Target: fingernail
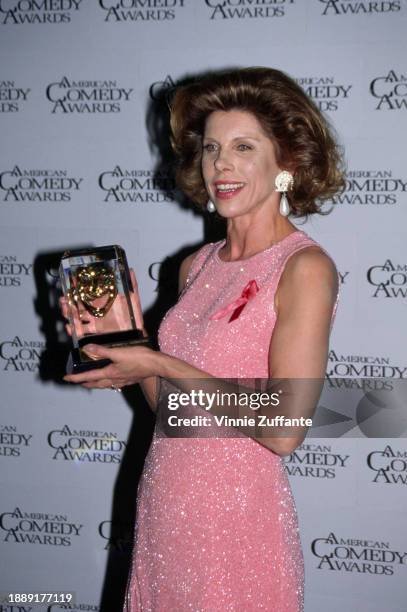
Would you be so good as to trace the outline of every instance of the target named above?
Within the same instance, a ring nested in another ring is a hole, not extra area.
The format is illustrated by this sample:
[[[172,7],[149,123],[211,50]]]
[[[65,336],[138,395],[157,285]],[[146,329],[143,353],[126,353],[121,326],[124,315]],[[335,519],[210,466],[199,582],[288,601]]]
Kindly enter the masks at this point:
[[[84,346],[82,350],[84,350],[86,352],[91,352],[96,350],[97,352],[98,348],[98,345],[90,344],[88,344]]]
[[[98,345],[94,345],[90,344],[89,345],[85,345],[82,349],[82,350],[86,355],[92,359],[98,359],[99,355],[98,354]]]

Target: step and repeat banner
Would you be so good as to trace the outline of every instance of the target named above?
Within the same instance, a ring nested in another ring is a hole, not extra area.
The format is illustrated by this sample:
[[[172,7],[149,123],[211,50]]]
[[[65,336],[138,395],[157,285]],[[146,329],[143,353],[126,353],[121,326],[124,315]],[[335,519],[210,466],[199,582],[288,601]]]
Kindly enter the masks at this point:
[[[182,202],[168,165],[169,156],[166,95],[177,82],[209,69],[256,65],[276,67],[292,75],[330,119],[344,148],[347,165],[346,191],[332,202],[332,213],[297,225],[319,241],[336,261],[341,276],[340,304],[332,337],[327,376],[346,378],[357,387],[366,378],[365,396],[375,404],[375,390],[407,378],[407,267],[405,229],[407,220],[407,173],[404,141],[407,125],[406,1],[349,0],[0,0],[0,237],[0,370],[1,392],[0,433],[0,611],[120,611],[130,555],[137,483],[154,421],[137,388],[124,393],[85,390],[62,383],[66,339],[58,305],[58,259],[65,248],[121,244],[137,274],[147,324],[152,331],[175,298],[177,268],[183,256],[222,230]],[[341,438],[308,438],[285,462],[297,503],[306,565],[306,612],[407,612],[407,533],[405,529],[407,469],[406,423],[384,429],[386,437],[378,437],[377,428],[361,427],[360,404],[343,407],[343,421],[358,411],[358,426],[344,428]],[[36,607],[24,600],[7,603],[6,592],[74,592],[75,603],[46,603]],[[335,407],[336,420],[340,422],[341,407]],[[376,402],[377,412],[390,407]]]

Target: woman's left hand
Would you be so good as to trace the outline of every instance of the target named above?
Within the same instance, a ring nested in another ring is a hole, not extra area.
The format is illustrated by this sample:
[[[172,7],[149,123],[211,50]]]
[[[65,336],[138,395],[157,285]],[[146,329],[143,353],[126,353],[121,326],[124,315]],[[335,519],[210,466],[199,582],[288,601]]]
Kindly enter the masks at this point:
[[[156,363],[159,353],[145,346],[132,346],[116,348],[109,348],[99,345],[89,344],[84,346],[82,350],[87,353],[90,357],[100,359],[109,358],[112,363],[103,368],[91,370],[83,373],[68,375],[64,377],[64,381],[81,384],[86,388],[119,388],[129,385],[135,384],[146,378],[156,375]]]

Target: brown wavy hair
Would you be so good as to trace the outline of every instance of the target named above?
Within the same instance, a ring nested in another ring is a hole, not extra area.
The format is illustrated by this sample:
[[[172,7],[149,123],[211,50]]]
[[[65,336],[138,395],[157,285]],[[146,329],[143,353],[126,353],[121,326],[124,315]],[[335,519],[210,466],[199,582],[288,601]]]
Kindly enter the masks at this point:
[[[294,188],[288,193],[292,216],[299,217],[321,212],[322,204],[344,188],[344,168],[341,154],[330,125],[314,103],[292,79],[279,70],[263,67],[252,67],[210,73],[198,80],[178,88],[175,92],[171,105],[172,146],[178,159],[176,174],[177,184],[186,196],[201,207],[206,205],[208,198],[201,171],[202,143],[206,120],[213,111],[243,110],[253,114],[273,143],[277,162],[282,169],[287,169],[294,173]]]

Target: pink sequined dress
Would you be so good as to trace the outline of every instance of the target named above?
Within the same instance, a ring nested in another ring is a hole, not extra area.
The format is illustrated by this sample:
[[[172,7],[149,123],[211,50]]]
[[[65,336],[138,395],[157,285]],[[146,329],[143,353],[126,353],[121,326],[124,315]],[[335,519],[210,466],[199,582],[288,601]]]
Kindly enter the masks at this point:
[[[169,438],[161,431],[159,417],[138,490],[138,504],[133,559],[124,608],[126,612],[247,612],[262,610],[269,612],[300,612],[303,608],[303,559],[295,507],[282,458],[251,438]],[[161,325],[159,337],[161,350],[219,378],[269,378],[268,353],[276,317],[273,303],[278,282],[287,260],[293,253],[317,244],[302,231],[296,231],[268,249],[242,261],[224,262],[217,255],[225,241],[204,245],[193,261],[185,288],[176,306],[168,312]],[[237,319],[229,323],[229,316],[211,321],[212,315],[238,298],[251,279],[256,281],[259,291],[246,305]]]

